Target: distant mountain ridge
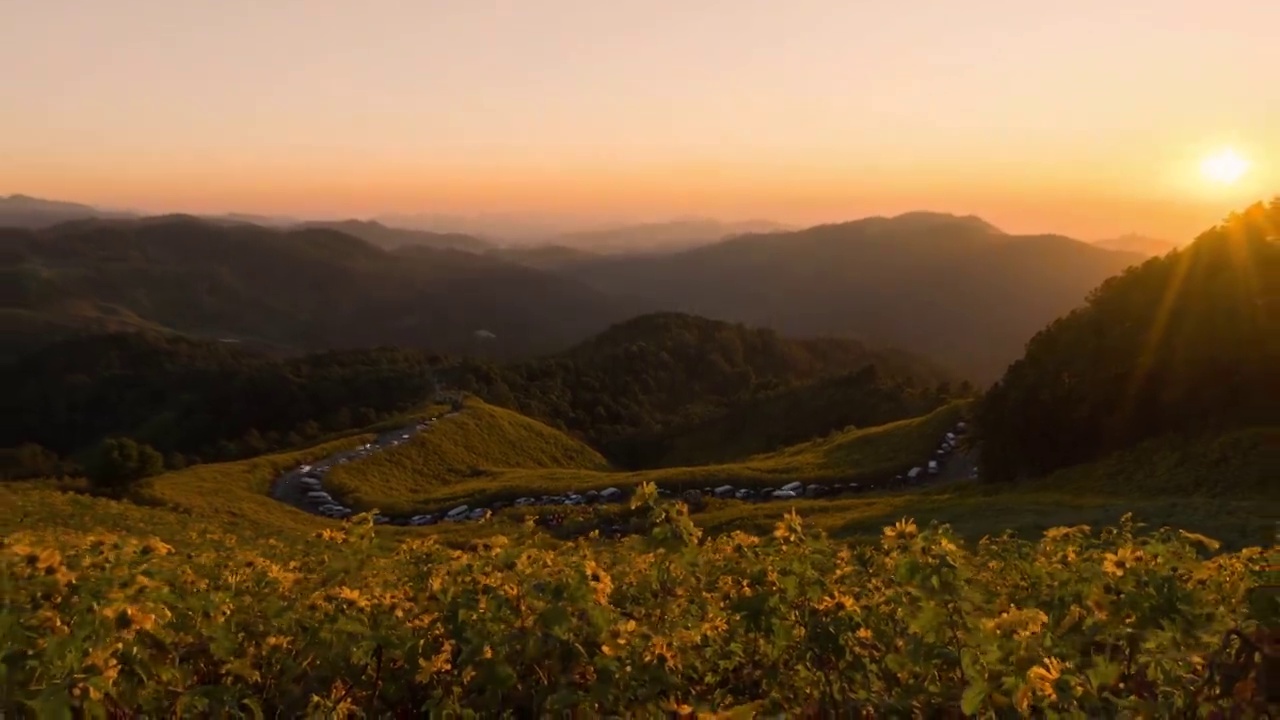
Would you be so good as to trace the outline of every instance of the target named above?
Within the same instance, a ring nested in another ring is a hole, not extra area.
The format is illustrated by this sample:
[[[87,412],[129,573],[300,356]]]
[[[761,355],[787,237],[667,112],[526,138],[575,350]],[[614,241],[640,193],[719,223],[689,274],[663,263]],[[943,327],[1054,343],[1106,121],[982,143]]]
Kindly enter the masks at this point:
[[[544,244],[563,246],[602,254],[677,251],[722,240],[732,236],[788,230],[789,226],[766,220],[727,222],[700,218],[665,222],[628,225],[605,229],[564,233],[545,239]]]
[[[101,210],[85,204],[44,199],[18,194],[14,194],[6,197],[0,197],[0,226],[33,228],[44,227],[73,220],[93,218],[127,218],[136,216],[130,213]]]
[[[311,221],[298,224],[298,228],[323,228],[345,233],[362,239],[384,249],[393,249],[404,246],[423,246],[440,249],[452,249],[478,253],[494,249],[493,244],[470,235],[459,233],[442,233],[389,227],[378,222],[350,219],[342,221]]]
[[[1162,256],[1177,248],[1178,244],[1168,241],[1149,237],[1134,233],[1121,236],[1092,242],[1095,246],[1111,250],[1136,253],[1152,257]]]
[[[1106,278],[1142,261],[1145,256],[1106,250],[1062,236],[1023,236],[1007,234],[978,217],[921,212],[812,227],[801,231],[744,235],[692,249],[653,257],[607,257],[573,266],[565,272],[599,289],[646,298],[658,308],[771,328],[795,337],[826,335],[862,338],[875,345],[900,348],[933,357],[973,379],[986,381],[997,377],[1037,330],[1084,301],[1086,294]]]
[[[183,216],[130,220],[75,220],[39,230],[0,228],[0,274],[5,290],[0,299],[0,324],[8,353],[66,336],[122,329],[164,330],[212,339],[231,339],[282,352],[393,345],[450,353],[470,353],[511,358],[556,351],[643,309],[569,278],[480,254],[417,245],[385,250],[351,235],[322,227],[282,230],[244,224],[224,224]],[[495,337],[478,346],[476,332],[489,330]]]

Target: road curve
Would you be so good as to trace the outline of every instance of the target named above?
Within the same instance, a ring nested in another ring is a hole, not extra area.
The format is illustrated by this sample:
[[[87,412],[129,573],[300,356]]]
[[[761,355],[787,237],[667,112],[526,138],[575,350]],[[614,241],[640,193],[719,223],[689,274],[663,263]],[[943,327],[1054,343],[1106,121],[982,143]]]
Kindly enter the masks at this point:
[[[445,414],[382,433],[368,444],[355,449],[336,453],[310,464],[292,468],[273,480],[269,494],[274,499],[310,513],[343,519],[355,513],[354,509],[344,508],[332,498],[318,499],[315,493],[323,493],[323,478],[330,468],[388,450],[410,440],[419,432],[429,432],[435,423],[445,420],[463,410],[454,410]],[[782,499],[843,497],[875,489],[929,486],[957,481],[974,475],[974,452],[956,448],[931,458],[939,462],[938,474],[930,476],[922,471],[928,462],[922,460],[920,478],[915,482],[904,481],[901,476],[885,483],[788,483],[794,494],[774,494],[779,488],[736,488],[730,485],[684,490],[678,494],[688,500],[716,497],[721,499],[758,502]],[[426,525],[445,520],[481,519],[512,503],[496,502],[486,506],[470,503],[461,503],[437,512],[403,516],[378,515],[375,520],[380,524]],[[551,496],[522,498],[515,504],[530,506],[562,506],[624,501],[629,495],[628,488],[609,488],[615,492],[590,491]],[[678,493],[659,487],[660,494],[673,498]]]

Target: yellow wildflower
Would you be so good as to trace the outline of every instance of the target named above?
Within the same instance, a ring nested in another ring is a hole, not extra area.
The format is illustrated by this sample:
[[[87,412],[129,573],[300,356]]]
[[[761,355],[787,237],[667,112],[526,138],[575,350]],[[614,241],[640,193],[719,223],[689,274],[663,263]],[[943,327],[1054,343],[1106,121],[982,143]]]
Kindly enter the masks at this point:
[[[1103,569],[1105,573],[1114,577],[1121,577],[1144,558],[1142,551],[1131,547],[1122,547],[1114,553],[1105,553],[1103,561]]]

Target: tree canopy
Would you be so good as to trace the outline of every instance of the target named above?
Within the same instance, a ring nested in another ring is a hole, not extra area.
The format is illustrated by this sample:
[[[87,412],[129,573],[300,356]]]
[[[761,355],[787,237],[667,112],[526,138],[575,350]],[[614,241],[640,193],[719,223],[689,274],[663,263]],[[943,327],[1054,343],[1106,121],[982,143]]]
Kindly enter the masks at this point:
[[[1179,251],[1151,260],[1101,284],[1082,307],[1049,325],[1028,343],[1025,354],[983,398],[977,411],[986,477],[997,480],[1033,476],[1092,459],[1155,436],[1280,421],[1280,235],[1279,199],[1234,214]]]

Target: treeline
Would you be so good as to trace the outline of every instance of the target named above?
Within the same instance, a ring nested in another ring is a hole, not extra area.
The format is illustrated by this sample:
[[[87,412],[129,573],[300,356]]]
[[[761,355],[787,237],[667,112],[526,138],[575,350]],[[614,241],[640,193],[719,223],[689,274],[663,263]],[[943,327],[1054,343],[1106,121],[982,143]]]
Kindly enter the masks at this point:
[[[0,370],[7,419],[0,444],[7,448],[0,467],[7,477],[71,473],[89,449],[107,437],[126,437],[160,451],[170,469],[201,462],[235,459],[302,444],[334,432],[366,426],[425,403],[435,392],[430,355],[391,349],[331,352],[281,359],[242,350],[233,345],[150,333],[122,333],[66,340],[24,356]]]
[[[1025,354],[985,396],[977,409],[985,477],[998,481],[1033,476],[1093,459],[1152,437],[1176,433],[1192,434],[1239,426],[1280,424],[1280,239],[1280,203],[1280,199],[1234,214],[1184,249],[1147,262],[1103,283],[1091,294],[1086,305],[1050,325],[1031,340]]]
[[[947,372],[910,355],[873,350],[849,340],[792,340],[761,330],[684,315],[658,313],[622,323],[566,353],[535,361],[505,365],[390,348],[320,353],[284,359],[246,351],[235,345],[149,333],[123,333],[67,340],[22,357],[0,371],[7,417],[15,418],[0,435],[0,473],[12,477],[71,473],[105,437],[127,438],[159,451],[170,469],[198,462],[230,460],[303,444],[330,433],[364,427],[425,403],[439,384],[466,391],[573,433],[622,466],[643,467],[672,462],[708,462],[772,449],[851,425],[877,424],[928,412],[956,393]]]

